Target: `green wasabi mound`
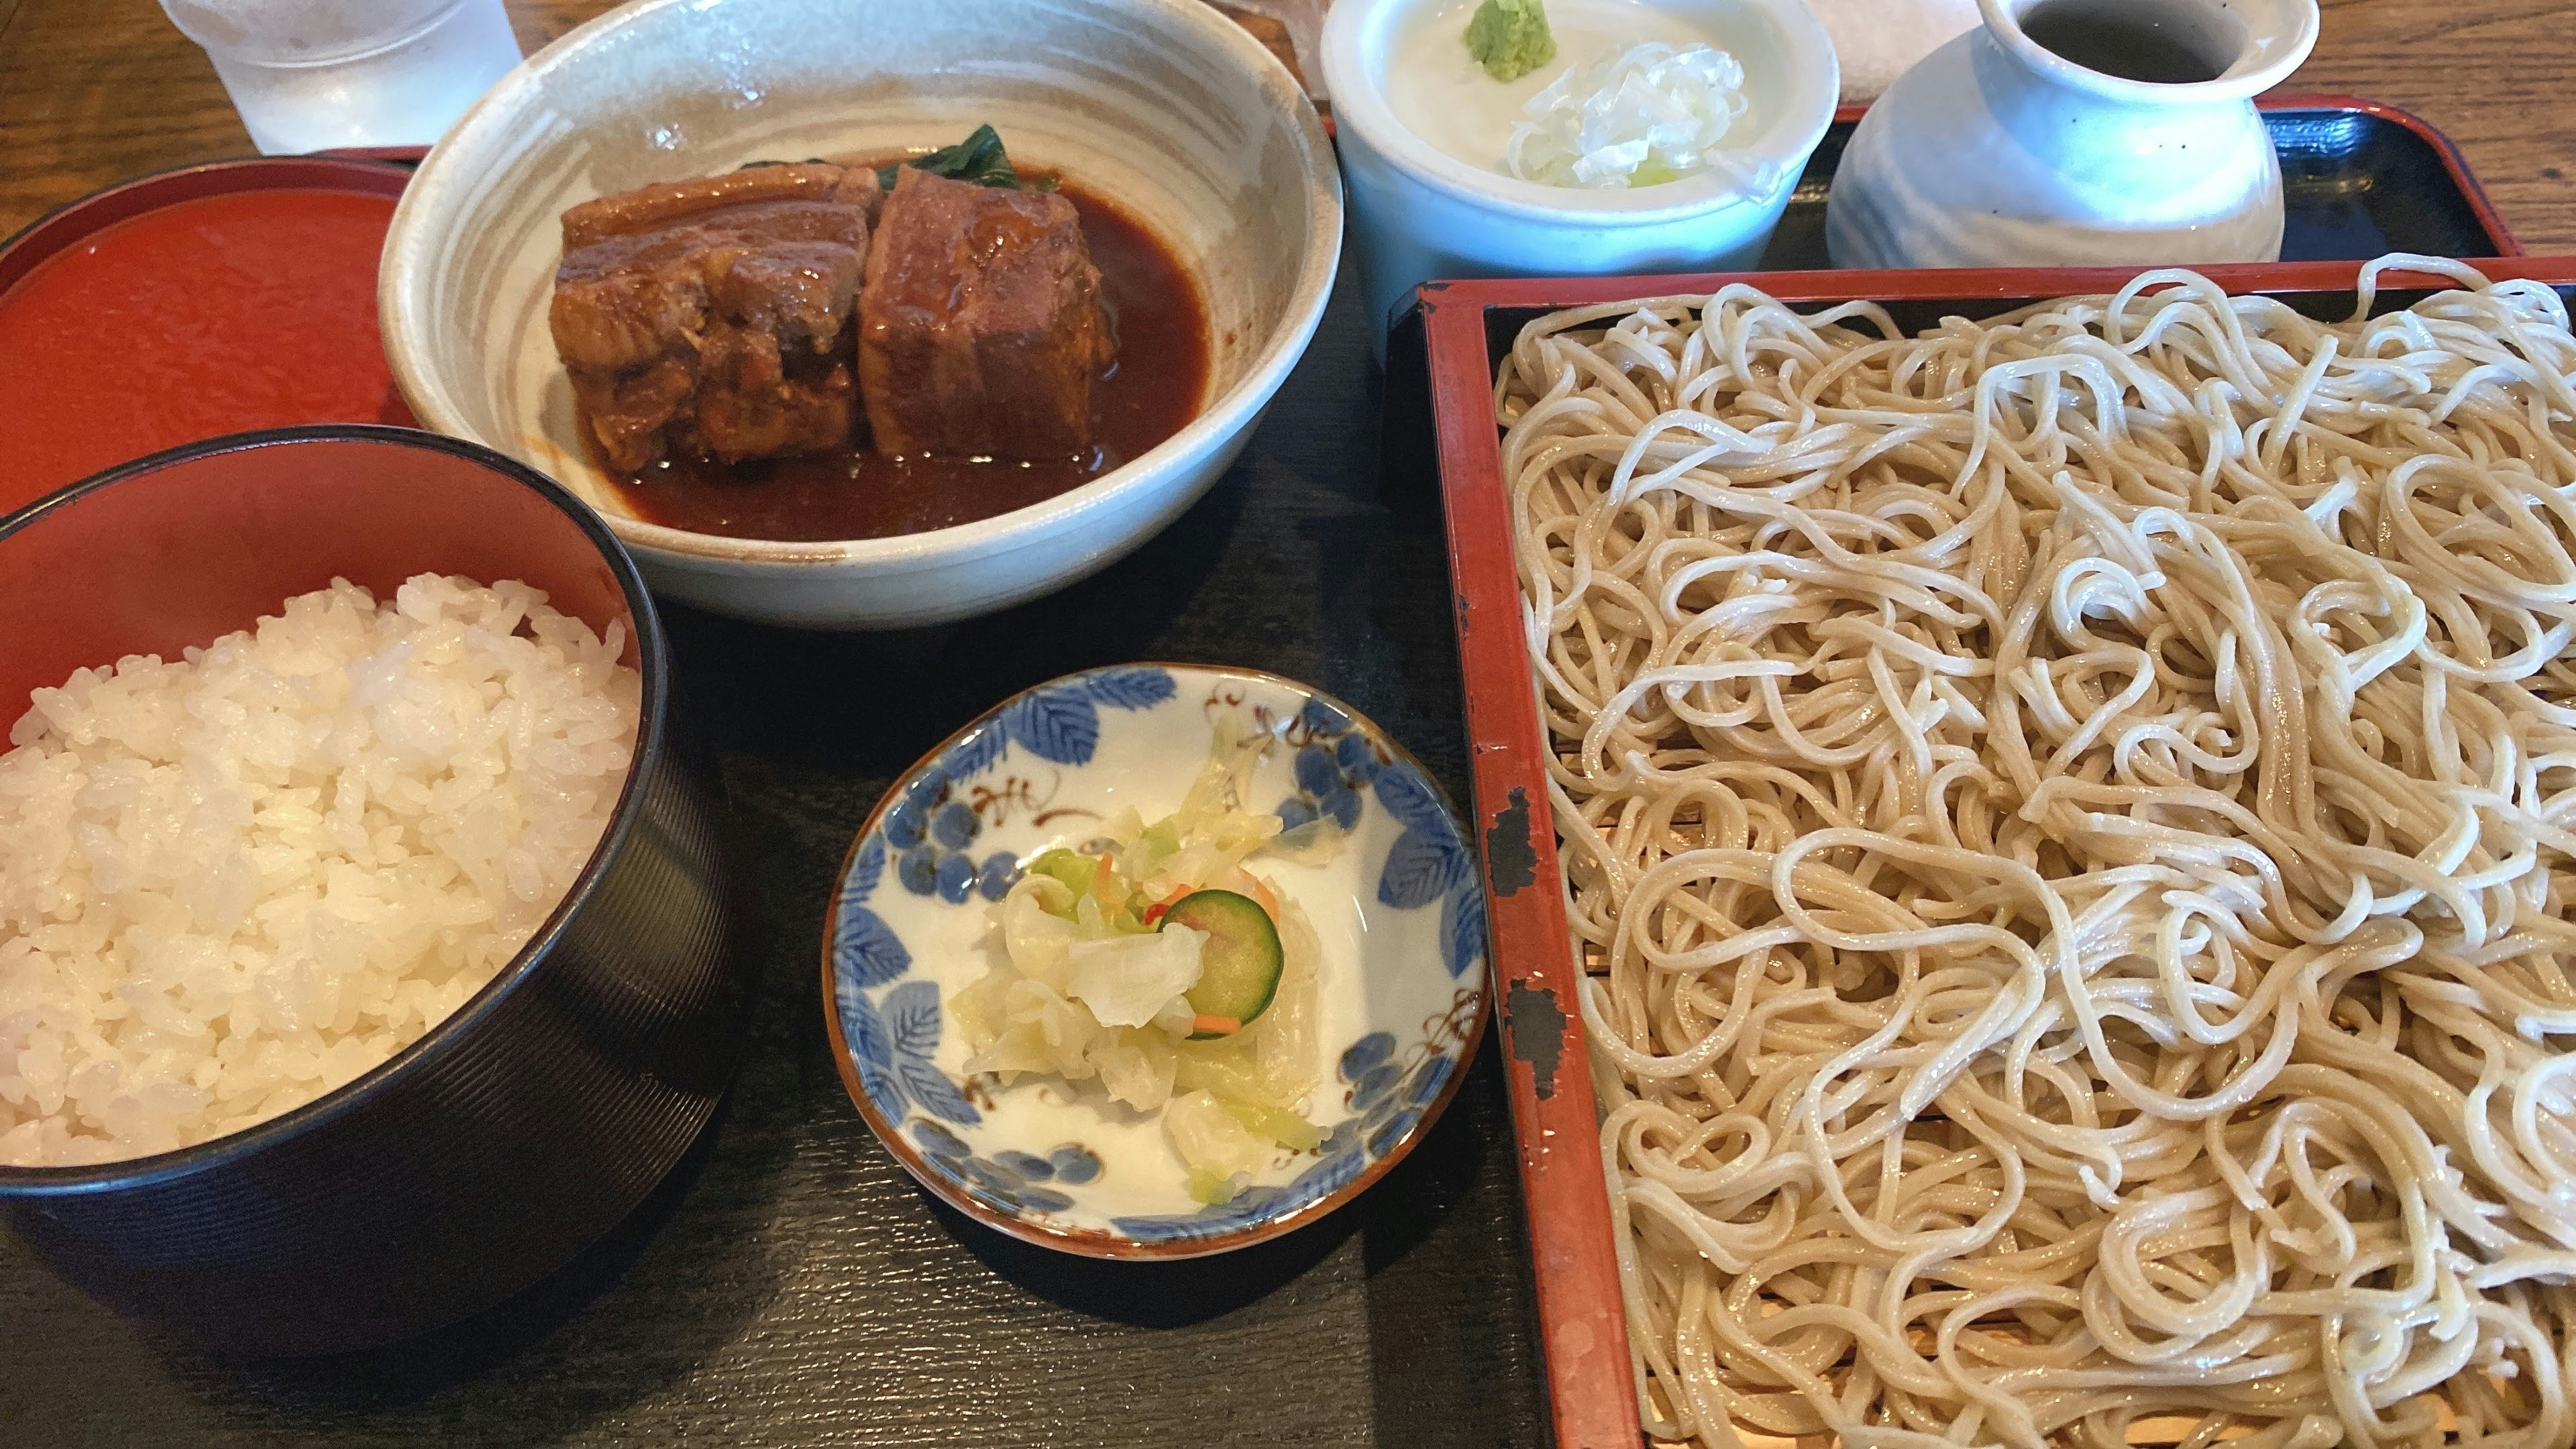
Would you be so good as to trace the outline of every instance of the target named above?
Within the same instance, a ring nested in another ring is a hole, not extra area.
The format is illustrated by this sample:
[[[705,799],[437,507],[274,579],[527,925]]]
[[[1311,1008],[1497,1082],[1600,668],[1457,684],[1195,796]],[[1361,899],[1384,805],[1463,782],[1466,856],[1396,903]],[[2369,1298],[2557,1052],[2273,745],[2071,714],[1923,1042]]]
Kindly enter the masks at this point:
[[[1465,29],[1464,40],[1475,60],[1497,81],[1510,82],[1530,73],[1553,59],[1557,51],[1540,0],[1484,0]]]

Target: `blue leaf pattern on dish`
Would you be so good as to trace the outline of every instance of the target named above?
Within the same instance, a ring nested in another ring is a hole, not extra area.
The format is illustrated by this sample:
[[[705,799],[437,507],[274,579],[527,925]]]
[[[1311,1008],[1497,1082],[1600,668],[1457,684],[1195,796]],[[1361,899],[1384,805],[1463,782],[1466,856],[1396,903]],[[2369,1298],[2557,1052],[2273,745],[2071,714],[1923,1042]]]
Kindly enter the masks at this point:
[[[1480,883],[1474,880],[1471,871],[1469,880],[1444,902],[1441,937],[1447,969],[1453,978],[1460,976],[1486,958],[1488,931],[1487,903]]]
[[[864,993],[844,978],[836,994],[843,1021],[844,1035],[855,1058],[861,1063],[890,1068],[894,1053],[892,1040],[879,1013]]]
[[[904,974],[911,965],[910,955],[890,929],[870,910],[859,908],[841,912],[835,955],[836,969],[860,987],[880,986]]]
[[[1098,740],[1099,724],[1096,709],[1078,688],[1052,687],[1031,691],[1006,709],[1001,719],[1012,740],[1043,759],[1068,766],[1088,763]]]
[[[945,772],[954,778],[965,779],[981,773],[1000,759],[1007,743],[1005,729],[997,723],[989,723],[978,727],[959,740],[942,762]]]
[[[904,1055],[896,1059],[895,1072],[906,1090],[931,1115],[962,1125],[975,1125],[981,1122],[981,1115],[950,1079],[926,1058]]]
[[[1297,1185],[1301,1193],[1311,1192],[1316,1200],[1340,1190],[1357,1177],[1369,1161],[1369,1154],[1356,1147],[1327,1157],[1301,1179]]]
[[[1386,1121],[1370,1137],[1366,1145],[1371,1155],[1382,1155],[1406,1137],[1419,1123],[1421,1116],[1419,1109],[1408,1109]]]
[[[1371,1156],[1355,1147],[1321,1159],[1285,1187],[1252,1186],[1225,1204],[1207,1207],[1192,1215],[1119,1217],[1111,1220],[1113,1228],[1141,1241],[1167,1241],[1210,1238],[1229,1234],[1302,1209],[1347,1187],[1365,1168]]]
[[[840,905],[846,911],[863,906],[870,897],[882,872],[885,854],[885,843],[881,834],[872,833],[862,841],[853,858],[841,890]]]
[[[1176,682],[1168,671],[1147,665],[1104,669],[1090,676],[1086,683],[1091,697],[1101,703],[1128,710],[1149,708],[1173,697],[1177,690]]]
[[[890,1067],[878,1065],[862,1059],[856,1064],[863,1089],[882,1114],[898,1120],[906,1110],[904,1094]]]
[[[1440,939],[1445,967],[1454,979],[1486,958],[1487,906],[1474,861],[1430,784],[1416,769],[1390,764],[1378,773],[1373,782],[1383,807],[1407,828],[1390,850],[1379,879],[1378,900],[1399,909],[1417,909],[1438,900],[1442,906]]]
[[[935,983],[925,979],[905,982],[886,994],[882,1010],[893,1051],[898,1054],[927,1058],[936,1050],[941,1032],[940,1000]]]
[[[894,1056],[892,1041],[882,1019],[864,993],[845,976],[838,984],[836,996],[845,1037],[865,1092],[889,1120],[900,1120],[905,1110],[903,1092],[892,1071]]]
[[[1416,909],[1438,901],[1457,888],[1469,871],[1465,853],[1451,841],[1438,840],[1409,829],[1392,845],[1381,871],[1376,897],[1383,903],[1401,909]]]
[[[961,737],[926,776],[933,791],[950,781],[970,779],[997,764],[1014,742],[1043,759],[1065,766],[1087,764],[1097,743],[1100,720],[1094,702],[1125,710],[1145,710],[1174,698],[1179,686],[1168,670],[1150,666],[1127,666],[1102,670],[1066,683],[1041,687],[1008,704],[998,716]],[[917,805],[926,822],[931,799],[921,796]]]
[[[1407,765],[1395,764],[1379,770],[1373,781],[1380,801],[1393,817],[1415,833],[1455,843],[1454,826],[1437,793],[1419,771]]]

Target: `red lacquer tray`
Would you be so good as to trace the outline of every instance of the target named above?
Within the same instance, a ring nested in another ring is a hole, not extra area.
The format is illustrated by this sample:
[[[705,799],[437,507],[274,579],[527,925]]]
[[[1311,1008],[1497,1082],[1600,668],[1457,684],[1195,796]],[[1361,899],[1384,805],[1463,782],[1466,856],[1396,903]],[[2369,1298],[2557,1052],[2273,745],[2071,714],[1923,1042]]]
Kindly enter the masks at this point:
[[[0,328],[13,352],[0,365],[1,513],[130,458],[226,432],[318,422],[412,423],[376,342],[375,271],[383,233],[411,172],[388,161],[417,159],[418,148],[217,161],[132,179],[58,207],[0,244]]]
[[[1494,366],[1527,321],[1562,308],[1635,298],[1703,294],[1733,282],[1749,283],[1786,302],[1822,305],[1859,298],[1887,303],[1901,325],[1932,326],[1942,315],[1984,316],[2060,295],[2110,292],[2136,274],[2136,267],[1927,271],[1812,271],[1562,280],[1436,282],[1420,288],[1473,768],[1476,830],[1482,832],[1508,1087],[1520,1157],[1557,1443],[1564,1449],[1635,1449],[1640,1433],[1583,1025],[1574,994],[1581,967],[1572,950],[1545,776],[1547,749],[1531,674],[1494,410]],[[2262,293],[2312,301],[2320,316],[2349,314],[2358,265],[2338,261],[2200,267],[2231,293]],[[2489,279],[2530,278],[2576,293],[2576,257],[2513,257],[2475,262]],[[2412,300],[2404,288],[2449,285],[2444,279],[2382,274],[2382,308]]]

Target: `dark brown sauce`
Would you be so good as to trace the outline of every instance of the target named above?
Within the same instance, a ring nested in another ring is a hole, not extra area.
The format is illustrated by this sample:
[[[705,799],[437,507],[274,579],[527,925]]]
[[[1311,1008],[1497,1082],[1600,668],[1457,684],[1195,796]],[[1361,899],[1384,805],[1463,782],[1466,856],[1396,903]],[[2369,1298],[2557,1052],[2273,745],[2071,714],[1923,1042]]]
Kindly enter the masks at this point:
[[[2186,24],[2136,12],[2122,0],[2051,0],[2021,18],[2020,27],[2027,38],[2064,59],[2097,73],[2133,81],[2158,84],[2195,84],[2217,79],[2228,66],[2210,59],[2185,36]]]
[[[1052,498],[1142,454],[1184,428],[1201,410],[1210,367],[1210,323],[1198,286],[1166,244],[1130,214],[1101,195],[1060,178],[1060,189],[1076,209],[1119,341],[1118,355],[1093,388],[1093,447],[1090,457],[1028,461],[879,455],[864,442],[831,453],[731,465],[688,458],[664,461],[621,479],[620,498],[637,516],[654,523],[699,533],[783,541],[830,541],[892,537],[987,519]],[[606,469],[593,445],[592,461]]]

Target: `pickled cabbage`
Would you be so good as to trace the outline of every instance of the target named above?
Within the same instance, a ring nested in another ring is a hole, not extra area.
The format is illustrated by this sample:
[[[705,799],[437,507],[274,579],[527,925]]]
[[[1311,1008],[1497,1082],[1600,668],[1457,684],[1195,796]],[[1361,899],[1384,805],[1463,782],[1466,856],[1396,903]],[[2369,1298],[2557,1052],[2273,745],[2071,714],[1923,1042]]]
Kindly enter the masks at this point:
[[[1282,833],[1279,815],[1246,809],[1252,770],[1275,740],[1229,716],[1216,726],[1211,754],[1173,816],[1148,823],[1131,807],[1113,817],[1082,848],[1042,851],[990,914],[996,961],[983,977],[951,996],[950,1009],[972,1049],[966,1071],[995,1074],[1007,1086],[1028,1075],[1096,1086],[1105,1097],[1140,1111],[1158,1112],[1197,1200],[1222,1204],[1285,1152],[1311,1151],[1323,1138],[1303,1112],[1323,1074],[1318,1019],[1319,938],[1300,908],[1245,865],[1261,857],[1318,862],[1340,847],[1345,833],[1327,818]],[[1228,1036],[1192,1041],[1199,1019],[1185,995],[1200,977],[1203,933],[1159,918],[1172,904],[1202,888],[1233,891],[1259,903],[1278,929],[1282,957],[1279,984],[1267,1010]]]

